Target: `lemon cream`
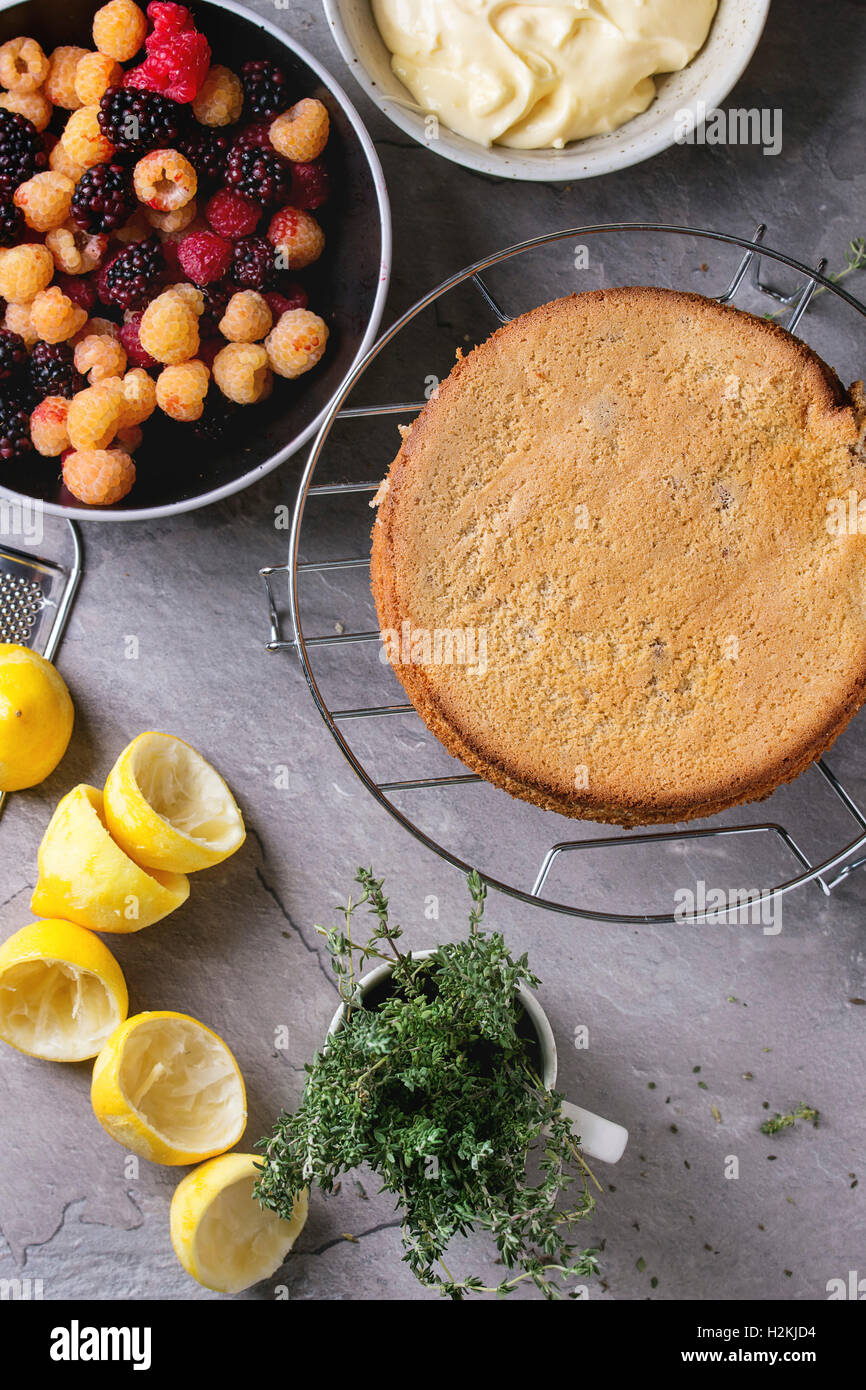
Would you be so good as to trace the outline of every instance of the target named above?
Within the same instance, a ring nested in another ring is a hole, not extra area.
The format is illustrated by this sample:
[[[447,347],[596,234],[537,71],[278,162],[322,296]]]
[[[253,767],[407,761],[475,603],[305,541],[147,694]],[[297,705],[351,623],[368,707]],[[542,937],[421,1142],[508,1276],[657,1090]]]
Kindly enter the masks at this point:
[[[377,26],[392,56],[392,68],[420,106],[456,132],[483,145],[497,143],[516,148],[562,147],[566,142],[614,130],[649,106],[655,94],[653,75],[683,69],[705,43],[718,0],[476,0],[371,0]]]

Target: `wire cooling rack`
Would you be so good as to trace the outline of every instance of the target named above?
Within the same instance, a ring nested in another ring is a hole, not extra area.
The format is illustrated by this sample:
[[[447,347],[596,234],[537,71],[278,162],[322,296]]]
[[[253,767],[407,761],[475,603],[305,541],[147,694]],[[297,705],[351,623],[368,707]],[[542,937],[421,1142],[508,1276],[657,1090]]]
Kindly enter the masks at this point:
[[[752,807],[739,807],[698,824],[636,832],[572,820],[513,799],[448,756],[420,720],[378,650],[380,638],[369,593],[369,502],[396,449],[396,440],[374,449],[353,437],[350,457],[369,460],[376,475],[368,480],[327,481],[326,451],[336,422],[347,422],[353,431],[385,417],[413,418],[425,400],[349,406],[345,404],[376,362],[426,310],[433,310],[441,331],[444,298],[466,285],[477,292],[489,323],[472,323],[474,342],[512,318],[484,276],[520,261],[509,283],[524,288],[533,277],[522,263],[565,243],[601,251],[602,274],[611,244],[626,258],[632,283],[683,285],[684,267],[675,268],[678,247],[698,248],[714,264],[701,263],[700,272],[724,271],[723,288],[711,297],[728,304],[749,297],[793,333],[816,293],[828,293],[837,311],[853,310],[856,360],[866,307],[826,274],[823,257],[813,267],[764,245],[764,223],[748,237],[665,224],[629,223],[572,228],[526,240],[468,266],[430,291],[389,328],[339,389],[315,442],[301,479],[291,524],[288,561],[261,569],[269,604],[271,651],[293,650],[298,656],[315,703],[347,761],[375,799],[416,839],[465,872],[475,866],[490,885],[520,900],[579,918],[622,924],[687,924],[735,919],[755,923],[772,921],[784,896],[811,883],[827,895],[866,861],[866,813],[823,759],[765,804],[772,815],[755,821]],[[787,875],[758,866],[745,849],[768,845],[788,860]],[[821,315],[822,355],[832,360],[839,324]],[[388,777],[389,761],[403,774],[427,754],[440,765],[426,775]],[[563,293],[544,272],[534,304]],[[553,892],[552,881],[567,865],[574,880]],[[792,272],[797,280],[785,290],[768,279]],[[348,608],[362,617],[347,625],[337,615]],[[711,877],[728,887],[727,896],[707,886]],[[274,585],[285,576],[287,596],[278,598]],[[286,605],[293,635],[283,636]],[[647,910],[652,896],[660,899],[662,911]],[[637,910],[624,910],[627,887]],[[385,678],[391,683],[384,698],[377,692]],[[352,580],[360,582],[360,595],[350,595]],[[307,554],[310,542],[326,554]],[[360,499],[361,510],[343,505]]]

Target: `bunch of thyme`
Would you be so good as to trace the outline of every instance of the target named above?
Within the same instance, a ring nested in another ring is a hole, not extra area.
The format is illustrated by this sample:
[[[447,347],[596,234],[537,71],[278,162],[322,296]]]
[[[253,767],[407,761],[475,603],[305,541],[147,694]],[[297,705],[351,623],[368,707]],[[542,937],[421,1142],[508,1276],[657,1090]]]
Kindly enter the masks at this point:
[[[568,1282],[597,1273],[597,1251],[577,1249],[568,1239],[571,1226],[592,1213],[594,1201],[571,1122],[561,1114],[561,1095],[546,1090],[538,1074],[539,1057],[526,1028],[517,987],[537,987],[525,956],[513,960],[500,933],[481,929],[485,889],[476,873],[468,880],[473,901],[468,937],[418,961],[400,950],[401,928],[390,924],[382,880],[361,869],[356,877],[363,894],[344,908],[342,927],[319,931],[324,935],[346,1012],[344,1024],[307,1068],[305,1091],[298,1111],[281,1115],[271,1135],[258,1143],[264,1155],[255,1194],[263,1205],[288,1218],[299,1190],[313,1182],[329,1193],[339,1175],[364,1163],[372,1167],[402,1210],[404,1259],[421,1283],[457,1300],[475,1290],[506,1295],[528,1278],[548,1299],[576,1296]],[[483,1230],[491,1233],[508,1276],[492,1288],[477,1277],[453,1278],[443,1258],[453,1237]],[[386,960],[394,967],[388,988],[367,1004],[358,991],[358,976],[369,963]],[[366,905],[375,922],[365,945],[352,938],[352,915]],[[564,1207],[561,1199],[577,1177],[580,1183]],[[531,1154],[538,1171],[534,1182],[527,1171]]]

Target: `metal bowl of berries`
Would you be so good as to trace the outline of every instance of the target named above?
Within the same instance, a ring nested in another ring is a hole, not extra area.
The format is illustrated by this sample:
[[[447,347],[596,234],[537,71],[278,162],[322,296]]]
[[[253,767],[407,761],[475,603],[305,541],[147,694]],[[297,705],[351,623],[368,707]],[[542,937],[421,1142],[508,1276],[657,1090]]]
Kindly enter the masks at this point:
[[[369,136],[347,95],[318,62],[279,27],[229,0],[201,0],[190,9],[160,0],[140,9],[130,0],[112,0],[101,8],[81,0],[0,1],[0,495],[39,503],[55,515],[112,520],[143,520],[199,508],[246,488],[298,450],[316,431],[338,387],[376,338],[388,287],[391,246],[390,210],[382,169]]]

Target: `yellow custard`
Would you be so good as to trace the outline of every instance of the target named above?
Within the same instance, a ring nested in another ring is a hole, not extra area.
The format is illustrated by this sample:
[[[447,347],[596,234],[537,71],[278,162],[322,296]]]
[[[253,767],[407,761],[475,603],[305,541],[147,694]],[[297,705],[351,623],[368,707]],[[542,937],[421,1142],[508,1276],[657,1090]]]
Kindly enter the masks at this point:
[[[392,68],[418,104],[452,130],[480,144],[529,149],[564,146],[567,142],[614,130],[647,108],[655,96],[654,75],[686,67],[705,42],[718,0],[474,0],[371,0],[376,23],[392,57]]]

